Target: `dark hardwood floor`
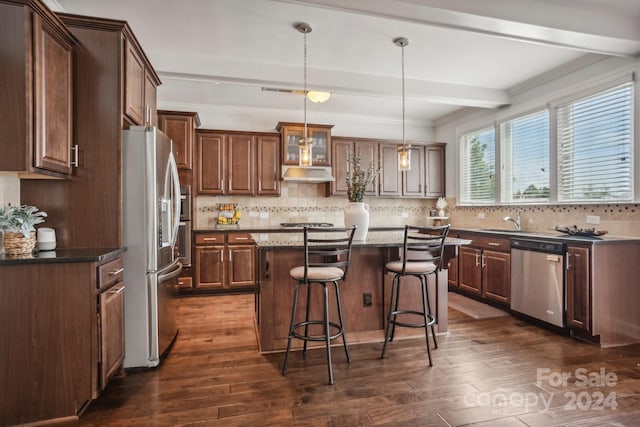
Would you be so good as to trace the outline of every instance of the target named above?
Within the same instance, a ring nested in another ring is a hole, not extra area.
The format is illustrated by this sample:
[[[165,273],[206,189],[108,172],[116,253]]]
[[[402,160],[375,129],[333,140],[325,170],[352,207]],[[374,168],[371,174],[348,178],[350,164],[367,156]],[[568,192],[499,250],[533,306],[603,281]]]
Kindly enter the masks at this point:
[[[253,326],[253,295],[190,297],[181,299],[181,323],[179,335],[171,352],[160,367],[149,371],[129,372],[125,377],[115,379],[74,425],[109,426],[151,425],[160,426],[368,426],[448,426],[471,425],[478,427],[544,426],[640,426],[640,345],[605,349],[554,333],[509,316],[477,320],[450,309],[450,334],[439,336],[439,348],[432,352],[434,366],[429,368],[423,338],[394,341],[388,349],[386,359],[379,359],[382,343],[350,345],[353,363],[347,364],[341,346],[333,349],[335,385],[328,385],[324,350],[311,350],[304,359],[299,351],[291,355],[287,377],[279,375],[283,354],[259,355]],[[595,384],[602,371],[608,383]],[[584,384],[583,375],[593,376],[591,385]],[[568,373],[564,384],[558,373]]]

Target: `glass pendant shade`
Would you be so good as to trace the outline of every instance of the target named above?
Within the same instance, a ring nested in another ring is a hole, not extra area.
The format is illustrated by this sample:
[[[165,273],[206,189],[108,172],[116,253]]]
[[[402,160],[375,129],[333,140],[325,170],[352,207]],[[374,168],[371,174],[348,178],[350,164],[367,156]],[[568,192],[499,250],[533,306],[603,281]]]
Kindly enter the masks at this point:
[[[299,146],[299,166],[312,166],[312,139],[304,137],[300,139]]]
[[[405,144],[398,147],[398,168],[402,171],[406,171],[411,169],[411,146]]]

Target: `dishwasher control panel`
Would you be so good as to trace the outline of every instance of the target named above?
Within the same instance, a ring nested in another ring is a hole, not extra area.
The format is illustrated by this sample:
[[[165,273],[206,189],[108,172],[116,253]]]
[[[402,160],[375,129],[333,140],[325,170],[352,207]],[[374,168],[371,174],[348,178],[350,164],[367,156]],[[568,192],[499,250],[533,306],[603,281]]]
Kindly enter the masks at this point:
[[[548,253],[560,254],[564,254],[566,250],[565,243],[561,242],[545,240],[530,239],[520,238],[511,238],[511,245],[512,249],[517,249],[534,251]]]

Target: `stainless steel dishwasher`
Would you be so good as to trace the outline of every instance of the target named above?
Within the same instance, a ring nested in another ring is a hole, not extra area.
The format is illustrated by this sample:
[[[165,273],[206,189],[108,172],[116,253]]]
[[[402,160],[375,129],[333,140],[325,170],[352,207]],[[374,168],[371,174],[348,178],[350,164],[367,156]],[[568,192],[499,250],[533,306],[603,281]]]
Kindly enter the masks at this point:
[[[564,327],[564,279],[566,252],[566,246],[562,242],[531,238],[518,238],[511,238],[511,309],[529,316],[560,327]]]

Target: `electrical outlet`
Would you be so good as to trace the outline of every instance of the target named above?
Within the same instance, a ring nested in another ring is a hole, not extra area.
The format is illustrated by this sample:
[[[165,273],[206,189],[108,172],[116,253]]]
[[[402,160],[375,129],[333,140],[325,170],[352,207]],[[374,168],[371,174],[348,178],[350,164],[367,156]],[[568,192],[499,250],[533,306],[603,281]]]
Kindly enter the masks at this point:
[[[401,214],[401,218],[408,218],[409,214],[406,212],[402,212]]]
[[[269,217],[269,213],[267,212],[260,212],[259,217],[260,215],[260,219],[268,219]]]
[[[372,294],[370,293],[363,293],[363,307],[371,307],[372,305]]]
[[[587,215],[586,219],[586,223],[589,224],[593,224],[595,225],[600,224],[600,218],[599,216],[591,215]]]
[[[477,215],[478,219],[485,219],[485,217],[486,217],[484,212],[479,212]]]
[[[250,217],[259,217],[259,212],[254,211],[250,211],[249,214]]]

